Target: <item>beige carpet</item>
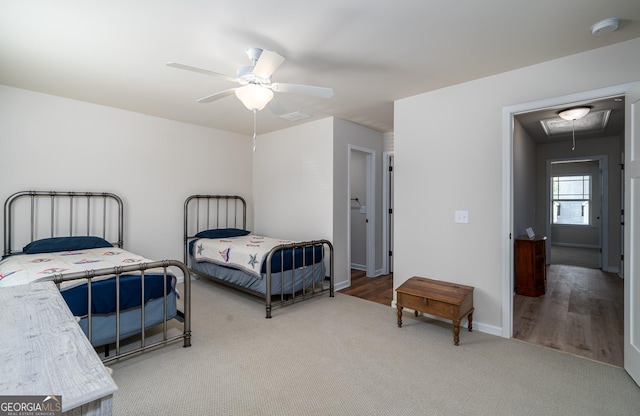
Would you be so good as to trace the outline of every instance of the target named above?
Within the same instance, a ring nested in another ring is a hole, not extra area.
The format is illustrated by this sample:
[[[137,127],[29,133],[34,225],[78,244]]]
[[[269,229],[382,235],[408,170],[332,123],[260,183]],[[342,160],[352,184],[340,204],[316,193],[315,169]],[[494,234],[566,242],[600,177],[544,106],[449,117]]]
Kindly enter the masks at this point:
[[[514,340],[509,340],[477,332],[461,331],[460,347],[453,347],[450,325],[404,312],[403,328],[396,328],[396,309],[338,293],[334,299],[325,296],[275,310],[271,320],[264,319],[264,306],[255,299],[205,280],[193,282],[193,346],[187,349],[178,343],[111,364],[114,379],[120,389],[114,396],[114,415],[500,415],[636,415],[640,406],[640,389],[622,369]]]

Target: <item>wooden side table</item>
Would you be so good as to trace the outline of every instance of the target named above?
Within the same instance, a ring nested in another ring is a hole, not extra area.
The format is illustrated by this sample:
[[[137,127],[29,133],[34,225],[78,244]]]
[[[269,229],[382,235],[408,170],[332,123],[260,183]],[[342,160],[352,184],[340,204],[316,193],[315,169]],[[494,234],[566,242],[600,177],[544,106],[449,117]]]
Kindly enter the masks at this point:
[[[421,312],[447,319],[451,319],[453,323],[453,329],[454,345],[459,346],[460,320],[466,315],[468,319],[468,331],[472,332],[473,298],[473,287],[415,276],[406,281],[396,289],[397,295],[397,321],[398,327],[402,327],[402,311],[404,307],[413,308],[416,316]]]

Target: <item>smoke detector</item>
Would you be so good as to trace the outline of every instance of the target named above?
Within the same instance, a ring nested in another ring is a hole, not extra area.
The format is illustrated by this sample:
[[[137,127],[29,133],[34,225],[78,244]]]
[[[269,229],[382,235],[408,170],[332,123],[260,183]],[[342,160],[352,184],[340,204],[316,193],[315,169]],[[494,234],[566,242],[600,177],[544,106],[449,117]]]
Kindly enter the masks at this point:
[[[614,31],[619,27],[620,19],[616,18],[609,18],[598,22],[591,27],[592,35],[597,36],[608,34]]]

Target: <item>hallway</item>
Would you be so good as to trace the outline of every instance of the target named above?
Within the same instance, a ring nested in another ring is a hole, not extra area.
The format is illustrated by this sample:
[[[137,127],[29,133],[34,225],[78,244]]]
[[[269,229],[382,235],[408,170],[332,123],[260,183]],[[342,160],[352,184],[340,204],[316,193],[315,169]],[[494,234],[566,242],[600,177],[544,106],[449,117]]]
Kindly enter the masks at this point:
[[[537,297],[514,295],[513,324],[513,338],[559,350],[617,366],[623,367],[624,317],[624,281],[615,274],[607,273],[597,269],[568,265],[550,264],[547,268],[547,289],[544,295]]]

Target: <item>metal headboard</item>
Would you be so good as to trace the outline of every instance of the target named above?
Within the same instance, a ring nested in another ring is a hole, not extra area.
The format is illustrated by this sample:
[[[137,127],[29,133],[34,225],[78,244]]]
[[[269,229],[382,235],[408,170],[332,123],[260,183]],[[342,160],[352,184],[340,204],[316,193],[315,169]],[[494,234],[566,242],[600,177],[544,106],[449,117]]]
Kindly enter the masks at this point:
[[[224,228],[231,228],[229,227],[244,229],[246,228],[246,213],[247,211],[246,202],[242,197],[234,195],[192,195],[185,200],[184,209],[184,261],[186,264],[188,255],[187,250],[189,240],[195,237],[198,232],[209,229]]]
[[[42,191],[22,191],[11,195],[4,203],[4,256],[22,252],[23,243],[28,243],[41,238],[71,236],[99,236],[119,247],[123,248],[123,203],[120,197],[111,193]],[[15,246],[20,244],[20,248]]]

